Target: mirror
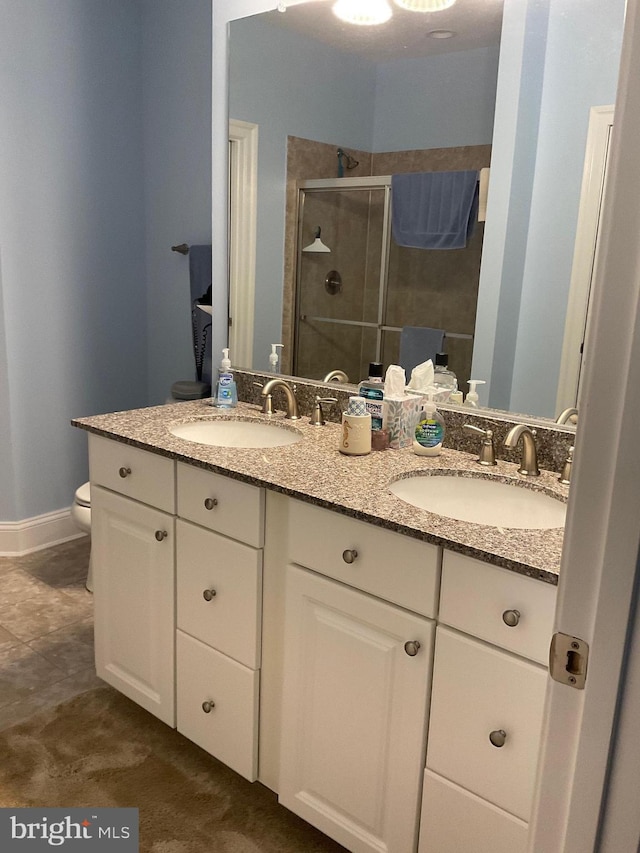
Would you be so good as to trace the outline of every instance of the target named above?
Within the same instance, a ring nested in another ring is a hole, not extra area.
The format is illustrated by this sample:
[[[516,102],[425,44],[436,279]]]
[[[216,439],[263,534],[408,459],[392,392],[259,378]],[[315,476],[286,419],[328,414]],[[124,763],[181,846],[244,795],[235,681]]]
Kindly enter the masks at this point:
[[[495,116],[483,101],[481,112],[493,125],[489,206],[485,229],[473,346],[473,378],[488,378],[487,394],[480,403],[527,414],[554,418],[561,356],[590,106],[614,102],[624,6],[619,0],[604,13],[596,0],[588,0],[575,10],[570,2],[555,4],[505,0]],[[270,346],[281,339],[284,271],[283,248],[291,237],[285,227],[287,138],[312,140],[335,150],[338,143],[356,160],[372,150],[372,117],[364,108],[371,75],[363,69],[374,64],[374,82],[383,87],[390,66],[409,72],[421,62],[468,62],[469,51],[440,52],[429,61],[412,56],[399,60],[384,55],[384,40],[366,33],[368,60],[340,49],[344,69],[330,87],[327,82],[337,48],[319,42],[312,52],[308,34],[277,28],[272,18],[315,15],[331,6],[326,2],[296,3],[282,16],[270,1],[230,0],[214,6],[214,111],[214,180],[226,174],[226,64],[228,58],[232,117],[252,122],[252,103],[259,111],[257,236],[255,249],[256,289],[251,301],[255,323],[250,364],[234,358],[237,365],[266,370]],[[457,0],[459,12],[495,17],[496,3]],[[441,98],[440,111],[430,110],[431,125],[449,130],[451,97]],[[219,264],[226,241],[222,208],[214,218],[214,240]],[[289,71],[269,80],[273,50],[283,56],[282,38],[288,39],[283,66]],[[403,88],[414,95],[425,88],[406,76]],[[401,137],[397,150],[425,147]],[[396,131],[412,124],[393,112]],[[469,102],[479,108],[481,101],[475,90]],[[268,131],[269,120],[278,129],[277,140]],[[498,50],[494,32],[494,84]],[[455,102],[454,118],[466,113]],[[483,49],[490,65],[491,41]],[[225,35],[231,20],[228,55]],[[219,341],[226,334],[218,319]],[[310,62],[319,53],[319,67]],[[428,142],[429,147],[452,147]]]

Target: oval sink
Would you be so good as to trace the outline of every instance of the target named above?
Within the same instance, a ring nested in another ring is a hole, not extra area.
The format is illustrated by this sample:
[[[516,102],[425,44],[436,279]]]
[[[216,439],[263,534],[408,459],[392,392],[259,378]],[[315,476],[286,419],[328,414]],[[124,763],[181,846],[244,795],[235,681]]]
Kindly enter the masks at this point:
[[[195,421],[182,423],[171,427],[169,431],[176,437],[197,443],[213,446],[237,448],[266,448],[292,445],[301,440],[302,434],[297,430],[257,421],[246,421],[221,419]]]
[[[391,483],[389,489],[395,496],[414,506],[452,519],[503,528],[528,529],[547,529],[564,527],[567,504],[542,492],[492,479],[442,475],[408,477]]]

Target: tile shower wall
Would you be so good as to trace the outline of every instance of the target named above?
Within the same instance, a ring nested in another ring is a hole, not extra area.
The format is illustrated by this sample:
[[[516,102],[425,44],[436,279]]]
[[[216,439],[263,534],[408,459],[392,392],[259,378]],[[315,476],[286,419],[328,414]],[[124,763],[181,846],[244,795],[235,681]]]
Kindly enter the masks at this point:
[[[302,312],[311,315],[374,322],[378,303],[380,243],[371,237],[382,232],[382,192],[329,193],[314,197],[313,203],[318,205],[315,225],[309,217],[310,193],[305,196],[305,219],[307,230],[321,224],[325,243],[345,237],[347,262],[341,254],[339,267],[336,255],[305,255],[303,273],[311,278],[303,283]],[[400,248],[391,241],[385,323],[392,326],[415,325],[431,326],[462,335],[473,335],[484,224],[479,223],[467,248],[462,250],[434,251]],[[289,136],[288,144],[287,221],[285,248],[283,327],[284,356],[283,369],[291,372],[294,335],[297,217],[297,181],[302,179],[336,177],[337,173],[337,146]],[[295,373],[319,379],[327,369],[338,367],[353,372],[352,382],[363,376],[375,350],[375,330],[308,322],[300,323],[301,354]],[[346,173],[349,177],[391,174],[404,172],[479,169],[490,164],[491,145],[372,154],[348,150],[360,165]],[[464,385],[469,377],[473,340],[449,337],[447,343],[450,365]],[[327,296],[323,280],[329,269],[338,268],[341,273],[347,268],[346,282],[341,293],[333,297]],[[387,364],[398,361],[399,332],[386,332],[383,338],[383,362]],[[364,219],[358,228],[349,221],[361,208]],[[333,216],[321,208],[323,203],[337,202]],[[373,200],[368,212],[361,206],[370,194]]]

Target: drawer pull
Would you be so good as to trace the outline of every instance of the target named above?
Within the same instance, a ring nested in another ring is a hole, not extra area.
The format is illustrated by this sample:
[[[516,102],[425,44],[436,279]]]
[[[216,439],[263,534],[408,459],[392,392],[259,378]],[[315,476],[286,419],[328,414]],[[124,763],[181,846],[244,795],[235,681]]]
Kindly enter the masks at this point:
[[[215,498],[211,498],[209,497],[204,500],[204,505],[207,510],[213,510],[218,504],[218,500]]]
[[[211,713],[211,712],[215,706],[215,702],[211,701],[206,701],[202,703],[202,709],[206,714]]]
[[[412,656],[416,656],[421,646],[420,642],[416,640],[417,641],[407,641],[404,645],[404,649],[407,655]]]
[[[203,597],[206,601],[210,601],[215,597],[217,593],[215,589],[211,588],[212,589],[205,589],[203,592]]]
[[[492,745],[498,748],[503,747],[506,741],[507,735],[504,730],[495,730],[490,733],[489,738]]]
[[[357,550],[353,549],[347,549],[342,552],[342,557],[345,563],[352,564],[356,559],[358,555]]]
[[[124,466],[119,468],[119,476],[124,479],[125,478],[129,475],[131,474],[131,469],[128,467],[124,467]]]
[[[503,622],[509,627],[516,627],[519,623],[521,615],[518,610],[513,609],[511,610],[507,610],[503,612],[502,617]]]
[[[162,542],[163,540],[167,538],[168,534],[167,531],[162,530],[159,530],[155,531],[155,538],[158,542]]]

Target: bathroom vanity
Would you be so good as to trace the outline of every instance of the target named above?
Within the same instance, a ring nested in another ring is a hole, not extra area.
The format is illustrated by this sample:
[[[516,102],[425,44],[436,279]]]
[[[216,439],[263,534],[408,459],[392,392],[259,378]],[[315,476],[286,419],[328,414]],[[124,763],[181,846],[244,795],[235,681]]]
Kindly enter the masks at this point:
[[[387,491],[388,483],[399,477],[435,471],[464,476],[476,472],[474,456],[449,450],[430,460],[405,451],[390,451],[356,459],[337,454],[338,424],[311,427],[306,418],[294,425],[301,437],[294,445],[265,448],[227,448],[194,443],[173,435],[169,428],[179,421],[226,417],[199,401],[73,421],[89,432],[92,497],[92,551],[95,593],[96,666],[99,676],[249,780],[259,780],[276,792],[281,803],[351,850],[397,853],[515,853],[525,851],[541,728],[562,530],[503,530],[446,519],[404,503]],[[546,471],[538,484],[566,501],[566,490]],[[254,406],[241,405],[233,416],[252,422],[265,421]],[[499,462],[494,475],[519,483],[512,463]],[[273,429],[285,427],[278,414]]]

